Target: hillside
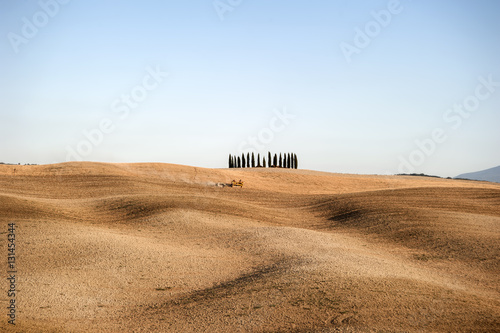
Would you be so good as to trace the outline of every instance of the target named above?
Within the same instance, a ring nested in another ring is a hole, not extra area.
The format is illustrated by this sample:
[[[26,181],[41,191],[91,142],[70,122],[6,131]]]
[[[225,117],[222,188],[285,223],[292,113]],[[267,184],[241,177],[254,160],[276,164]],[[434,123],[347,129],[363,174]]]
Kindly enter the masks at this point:
[[[459,175],[454,178],[465,179],[478,180],[494,182],[500,183],[500,166],[497,166],[492,168],[476,172],[466,173]]]
[[[2,238],[6,239],[7,223],[15,222],[18,274],[18,309],[16,330],[20,332],[121,332],[125,331],[218,332],[322,332],[425,331],[440,332],[497,331],[500,324],[500,184],[422,177],[349,175],[289,169],[208,169],[166,164],[63,163],[37,166],[0,165],[0,221]],[[245,181],[244,188],[216,187],[216,182],[228,183],[233,179]],[[2,316],[0,328],[8,328],[7,318]],[[8,301],[4,293],[1,299],[3,309]],[[6,243],[2,242],[1,253],[7,253]]]

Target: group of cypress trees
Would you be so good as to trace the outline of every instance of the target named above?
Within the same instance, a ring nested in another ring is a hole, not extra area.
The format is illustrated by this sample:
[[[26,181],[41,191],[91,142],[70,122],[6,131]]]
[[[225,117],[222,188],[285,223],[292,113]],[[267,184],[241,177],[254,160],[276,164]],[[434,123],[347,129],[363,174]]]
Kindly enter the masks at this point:
[[[262,161],[259,153],[256,160],[255,155],[253,152],[246,155],[244,153],[240,156],[237,156],[229,154],[229,168],[247,168],[264,167],[262,168],[270,167],[289,168],[294,169],[298,169],[298,159],[296,154],[292,153],[276,154],[272,156],[271,152],[268,152],[267,161],[265,156],[262,156]]]

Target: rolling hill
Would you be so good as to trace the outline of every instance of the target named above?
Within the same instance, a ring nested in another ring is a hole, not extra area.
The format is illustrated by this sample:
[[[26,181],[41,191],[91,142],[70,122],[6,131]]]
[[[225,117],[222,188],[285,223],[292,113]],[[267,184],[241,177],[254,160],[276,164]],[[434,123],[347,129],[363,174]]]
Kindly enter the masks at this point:
[[[9,223],[15,223],[18,279],[18,309],[16,330],[20,332],[121,332],[125,331],[164,332],[372,332],[377,331],[404,332],[492,332],[500,329],[500,184],[424,177],[351,175],[287,169],[209,169],[167,164],[113,164],[85,162],[35,166],[0,165],[0,232],[5,240]],[[241,178],[245,183],[243,188],[217,187],[217,183],[228,183]],[[11,329],[3,315],[0,328]],[[1,303],[5,310],[8,300],[2,292]],[[2,241],[0,251],[7,254],[7,243]]]

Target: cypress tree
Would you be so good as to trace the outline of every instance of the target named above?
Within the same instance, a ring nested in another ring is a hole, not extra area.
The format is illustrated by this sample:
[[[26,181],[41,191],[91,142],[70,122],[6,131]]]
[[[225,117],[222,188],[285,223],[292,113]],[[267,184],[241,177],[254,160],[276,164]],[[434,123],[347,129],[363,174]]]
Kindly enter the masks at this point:
[[[282,158],[282,154],[280,152],[279,159],[279,167],[281,168],[283,166],[282,162],[283,162]]]
[[[228,167],[231,168],[232,168],[232,158],[231,154],[229,154]]]
[[[233,168],[235,168],[237,167],[237,160],[236,156],[233,156],[233,164],[232,162]]]
[[[291,168],[291,157],[290,153],[288,153],[287,164],[287,168]]]
[[[256,165],[255,164],[255,157],[254,152],[252,152],[251,162],[251,166],[253,169]],[[260,160],[259,163],[260,165]]]
[[[245,154],[244,156],[243,152],[241,157],[243,158],[241,158],[242,162],[242,168],[245,168],[246,166]]]
[[[237,167],[240,168],[241,168],[241,158],[242,157],[238,156],[237,163]]]
[[[278,159],[277,154],[274,154],[273,163],[273,167],[276,167],[278,163]]]
[[[251,165],[250,156],[250,155],[248,151],[246,160],[247,162],[247,166],[249,169]]]
[[[298,159],[296,154],[294,154],[294,166],[296,170],[298,167]]]
[[[268,157],[267,161],[268,163],[268,167],[271,167],[272,161],[272,157],[270,152],[268,152]]]
[[[266,168],[266,161],[264,156],[263,159],[263,167]]]

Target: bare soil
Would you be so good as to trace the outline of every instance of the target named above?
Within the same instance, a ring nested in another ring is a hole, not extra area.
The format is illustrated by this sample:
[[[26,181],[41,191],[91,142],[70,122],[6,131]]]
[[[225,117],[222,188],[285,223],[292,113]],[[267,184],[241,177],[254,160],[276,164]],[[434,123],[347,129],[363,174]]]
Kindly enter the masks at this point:
[[[16,222],[18,308],[15,328],[7,323],[7,283],[4,269],[2,274],[0,330],[24,332],[482,332],[500,332],[500,184],[420,177],[353,175],[282,169],[208,169],[166,164],[63,163],[43,166],[0,165],[0,251],[7,257],[7,231],[9,222]],[[230,183],[232,179],[245,181],[244,188],[216,187],[216,183]]]

